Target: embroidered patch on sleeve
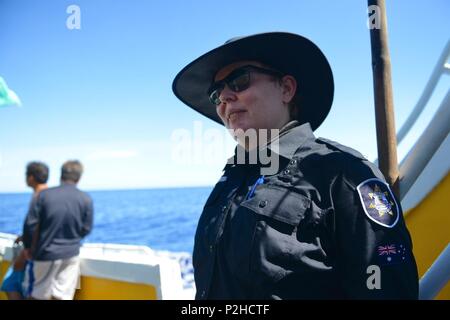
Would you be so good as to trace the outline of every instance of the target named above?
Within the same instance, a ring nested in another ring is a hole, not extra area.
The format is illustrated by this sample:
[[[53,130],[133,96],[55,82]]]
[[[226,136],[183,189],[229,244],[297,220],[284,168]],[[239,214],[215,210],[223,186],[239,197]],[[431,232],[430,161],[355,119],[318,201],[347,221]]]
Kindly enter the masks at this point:
[[[394,227],[398,221],[399,217],[399,208],[388,184],[376,178],[366,180],[357,186],[357,190],[364,210],[368,218],[378,224],[388,228]]]
[[[388,265],[397,264],[409,261],[409,257],[408,252],[409,252],[403,244],[389,244],[385,245],[381,245],[377,247],[377,264],[382,265]]]

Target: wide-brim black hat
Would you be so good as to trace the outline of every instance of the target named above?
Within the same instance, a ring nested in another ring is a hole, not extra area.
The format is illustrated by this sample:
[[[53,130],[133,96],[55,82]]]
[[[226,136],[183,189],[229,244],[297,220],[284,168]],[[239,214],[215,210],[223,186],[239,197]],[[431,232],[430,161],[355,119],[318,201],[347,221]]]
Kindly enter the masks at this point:
[[[276,69],[282,73],[294,76],[297,81],[297,92],[300,97],[300,109],[298,121],[302,123],[309,122],[313,130],[319,127],[328,114],[332,104],[334,91],[333,75],[329,64],[326,58],[319,48],[311,41],[299,35],[285,32],[271,32],[258,34],[245,37],[235,38],[201,56],[182,69],[174,79],[172,87],[174,94],[183,102],[195,110],[218,123],[223,124],[216,112],[216,108],[209,100],[207,92],[217,72],[226,65],[239,61],[250,60],[257,61]]]

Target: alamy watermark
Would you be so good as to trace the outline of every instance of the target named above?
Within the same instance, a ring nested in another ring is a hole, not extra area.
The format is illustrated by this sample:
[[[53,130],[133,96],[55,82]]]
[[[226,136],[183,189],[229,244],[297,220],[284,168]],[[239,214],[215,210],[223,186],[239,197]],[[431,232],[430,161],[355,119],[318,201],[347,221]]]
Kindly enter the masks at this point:
[[[66,20],[66,27],[70,30],[79,29],[77,30],[81,29],[81,11],[79,6],[77,5],[72,4],[67,7],[66,12],[69,15]]]
[[[379,266],[375,265],[369,265],[367,268],[366,273],[370,275],[367,279],[366,284],[367,288],[370,290],[378,289],[377,290],[381,289],[381,270]]]
[[[372,5],[368,7],[368,11],[369,15],[367,22],[367,27],[370,29],[380,29],[381,27],[381,10],[379,6],[375,5]]]
[[[210,165],[218,162],[223,163],[225,159],[229,159],[228,164],[261,164],[261,175],[269,175],[276,174],[279,169],[279,142],[277,138],[279,134],[279,129],[261,129],[257,130],[253,129],[243,130],[239,129],[235,130],[223,130],[210,128],[204,129],[201,122],[195,120],[192,131],[184,128],[180,128],[173,131],[171,137],[171,158],[174,163],[186,165]],[[246,147],[248,151],[244,148],[236,148],[236,152],[234,157],[230,157],[231,155],[227,154],[235,144],[228,136],[229,134]]]

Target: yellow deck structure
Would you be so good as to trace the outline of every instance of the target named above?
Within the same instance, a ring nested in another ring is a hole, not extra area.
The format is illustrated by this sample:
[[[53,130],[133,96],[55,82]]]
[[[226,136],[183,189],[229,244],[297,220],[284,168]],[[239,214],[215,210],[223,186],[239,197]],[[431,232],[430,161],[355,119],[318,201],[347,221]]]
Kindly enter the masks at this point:
[[[413,249],[417,264],[420,278],[422,277],[439,255],[450,242],[450,175],[448,174],[419,205],[405,214],[405,219],[413,240]],[[441,299],[450,300],[450,284],[449,282],[435,299]]]

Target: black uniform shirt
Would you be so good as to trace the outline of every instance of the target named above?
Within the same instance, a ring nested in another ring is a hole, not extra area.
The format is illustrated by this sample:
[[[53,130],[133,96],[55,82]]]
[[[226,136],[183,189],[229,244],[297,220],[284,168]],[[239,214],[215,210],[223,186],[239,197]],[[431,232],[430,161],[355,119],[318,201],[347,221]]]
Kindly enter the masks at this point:
[[[286,131],[279,137],[279,169],[276,174],[264,176],[261,184],[261,166],[257,164],[226,164],[223,175],[208,198],[199,221],[195,237],[193,260],[197,299],[416,299],[418,295],[418,277],[416,264],[412,252],[412,243],[404,222],[400,204],[394,197],[379,170],[356,151],[328,140],[315,138],[309,124],[295,125]]]

